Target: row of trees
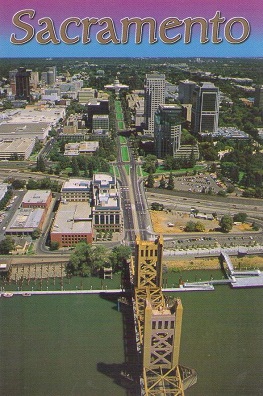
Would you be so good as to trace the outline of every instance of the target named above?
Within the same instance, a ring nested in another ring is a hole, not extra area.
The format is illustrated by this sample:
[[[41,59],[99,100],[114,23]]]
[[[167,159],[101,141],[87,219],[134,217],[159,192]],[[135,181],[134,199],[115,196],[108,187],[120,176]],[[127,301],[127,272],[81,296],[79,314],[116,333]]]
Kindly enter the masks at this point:
[[[0,205],[0,210],[3,210],[4,209],[11,198],[12,197],[12,193],[9,189],[9,191],[7,191],[2,199],[1,198]]]

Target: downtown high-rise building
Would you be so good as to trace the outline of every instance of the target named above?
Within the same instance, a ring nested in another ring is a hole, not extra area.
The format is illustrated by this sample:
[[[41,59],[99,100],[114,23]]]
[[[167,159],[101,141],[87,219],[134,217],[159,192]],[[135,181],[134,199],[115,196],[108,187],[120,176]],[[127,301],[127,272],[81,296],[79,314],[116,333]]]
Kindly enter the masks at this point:
[[[218,128],[219,112],[219,89],[212,83],[208,82],[204,82],[201,86],[196,86],[193,92],[192,120],[191,123],[192,127],[192,131],[194,134],[203,133],[212,133],[217,132]]]
[[[20,67],[15,75],[16,93],[16,97],[17,99],[30,100],[30,72],[26,68]]]
[[[56,81],[57,73],[56,66],[50,66],[52,67],[48,67],[47,70],[41,73],[41,79],[43,84],[52,86],[54,85]]]
[[[152,73],[154,74],[146,74],[145,83],[144,90],[145,88],[145,123],[149,134],[153,135],[154,131],[154,125],[155,113],[159,105],[165,103],[165,74]]]
[[[167,155],[174,156],[176,152],[180,149],[181,143],[181,130],[182,114],[182,110],[181,106],[174,104],[159,105],[155,114],[154,140],[155,144],[155,151],[158,158],[165,158]]]
[[[193,99],[193,93],[196,86],[196,83],[193,81],[188,80],[184,80],[179,82],[179,98],[178,96],[179,101],[183,104],[191,104]]]

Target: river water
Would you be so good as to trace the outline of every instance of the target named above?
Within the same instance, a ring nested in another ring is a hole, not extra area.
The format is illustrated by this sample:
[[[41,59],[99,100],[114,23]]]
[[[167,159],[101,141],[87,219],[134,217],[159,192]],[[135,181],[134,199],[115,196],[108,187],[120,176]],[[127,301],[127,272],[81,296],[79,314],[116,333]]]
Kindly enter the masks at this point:
[[[116,309],[116,304],[97,295],[65,295],[61,296],[33,296],[29,298],[18,296],[9,299],[1,298],[0,307],[0,394],[4,396],[102,396],[109,395],[122,396],[126,395],[125,389],[115,383],[114,373],[124,361],[123,332],[122,316]],[[184,307],[180,362],[183,365],[195,368],[198,373],[198,383],[186,392],[186,396],[259,396],[263,394],[263,289],[233,290],[227,286],[217,286],[214,292],[192,292],[180,294]],[[173,275],[177,278],[182,275],[184,279],[206,278],[209,274],[195,271]]]

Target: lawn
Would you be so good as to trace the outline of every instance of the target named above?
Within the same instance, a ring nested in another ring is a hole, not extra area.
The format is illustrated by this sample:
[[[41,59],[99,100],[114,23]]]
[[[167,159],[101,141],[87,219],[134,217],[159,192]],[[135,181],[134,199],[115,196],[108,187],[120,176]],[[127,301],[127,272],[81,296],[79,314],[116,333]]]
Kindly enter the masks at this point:
[[[123,121],[123,114],[121,113],[116,113],[116,117],[117,121]]]
[[[119,121],[118,124],[118,129],[120,130],[124,130],[125,129],[125,125],[123,121]]]
[[[130,161],[129,154],[127,146],[122,146],[121,149],[122,159],[124,162],[128,162]]]
[[[119,136],[120,145],[121,144],[126,144],[127,142],[127,138],[123,136]]]
[[[177,170],[165,170],[162,165],[158,166],[155,172],[155,174],[160,174],[173,172],[171,173],[176,176],[185,175],[186,172],[190,173],[194,171],[200,171],[204,170],[204,167],[201,165],[197,165],[192,168],[184,168]],[[144,171],[142,171],[143,176],[148,176],[148,173]]]

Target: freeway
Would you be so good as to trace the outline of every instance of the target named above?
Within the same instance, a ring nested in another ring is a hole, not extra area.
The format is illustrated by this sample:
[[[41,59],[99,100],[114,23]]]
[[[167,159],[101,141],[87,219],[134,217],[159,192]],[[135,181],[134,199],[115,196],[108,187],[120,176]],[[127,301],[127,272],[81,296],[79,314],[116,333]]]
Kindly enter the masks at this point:
[[[219,215],[228,214],[232,215],[239,212],[244,212],[251,216],[256,215],[263,218],[263,206],[259,199],[255,204],[255,200],[246,199],[244,198],[240,203],[240,200],[233,199],[229,202],[230,201],[225,202],[219,199],[217,200],[209,200],[206,196],[206,199],[199,199],[194,196],[190,198],[186,198],[183,194],[179,197],[178,195],[174,196],[164,193],[160,191],[160,193],[153,192],[146,192],[147,200],[151,203],[157,200],[162,203],[166,206],[171,206],[175,208],[179,211],[190,211],[191,208],[197,209],[201,212],[205,212],[211,214],[215,212]]]
[[[50,180],[57,181],[61,181],[67,180],[67,177],[65,177],[53,175],[47,174],[49,173],[32,172],[20,169],[7,168],[3,169],[1,166],[0,171],[0,181],[2,181],[8,179],[13,179],[26,180],[31,178],[34,179],[42,179],[46,177],[50,178]]]
[[[205,196],[198,194],[192,194],[177,192],[174,194],[158,189],[152,189],[145,194],[143,179],[138,177],[137,164],[132,153],[128,145],[129,155],[129,175],[125,169],[126,161],[124,162],[122,158],[120,148],[119,152],[117,165],[120,173],[120,177],[122,185],[121,193],[125,233],[125,241],[132,245],[136,235],[140,234],[141,238],[145,240],[154,238],[155,234],[152,230],[151,221],[149,216],[147,200],[149,204],[156,201],[163,203],[165,207],[174,209],[177,211],[190,212],[191,208],[195,208],[208,214],[216,212],[219,216],[225,214],[234,214],[240,212],[246,212],[250,221],[254,221],[260,226],[260,231],[243,233],[239,232],[224,234],[218,232],[200,233],[192,233],[164,234],[165,248],[180,249],[178,248],[190,249],[194,244],[197,248],[219,246],[247,246],[263,244],[263,207],[260,201],[255,199],[237,198],[231,199],[212,196]]]

